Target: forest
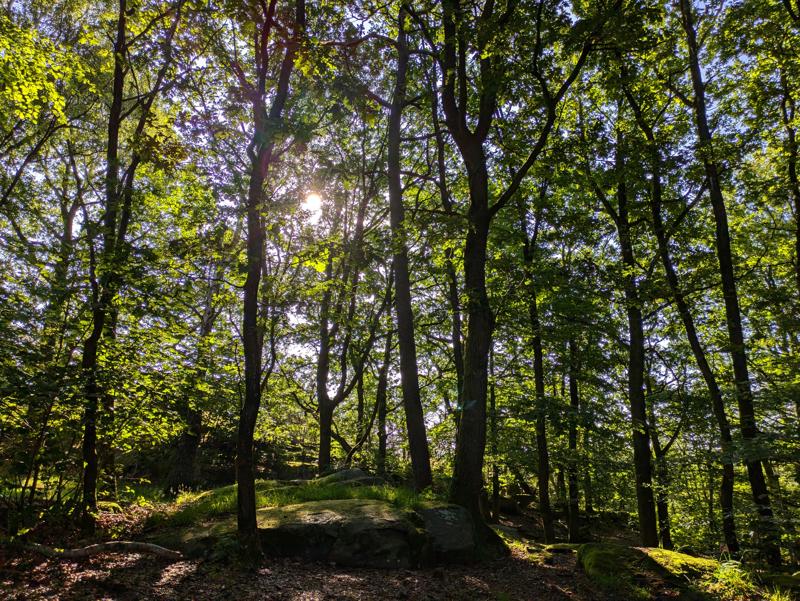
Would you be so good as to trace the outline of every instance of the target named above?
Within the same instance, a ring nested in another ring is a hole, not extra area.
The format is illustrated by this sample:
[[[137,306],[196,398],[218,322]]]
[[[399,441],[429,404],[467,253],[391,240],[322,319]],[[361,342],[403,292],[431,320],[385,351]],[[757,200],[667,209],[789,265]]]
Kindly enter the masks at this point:
[[[0,8],[0,599],[257,599],[791,599],[800,593],[800,16],[799,0],[5,0]]]

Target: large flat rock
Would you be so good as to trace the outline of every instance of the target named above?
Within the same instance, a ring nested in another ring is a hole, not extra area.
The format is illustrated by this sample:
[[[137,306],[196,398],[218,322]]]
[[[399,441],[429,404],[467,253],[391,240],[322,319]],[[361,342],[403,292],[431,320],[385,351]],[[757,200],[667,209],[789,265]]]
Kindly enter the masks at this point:
[[[297,556],[312,560],[330,561],[342,565],[372,567],[409,567],[417,564],[425,541],[424,533],[417,528],[415,514],[398,509],[383,500],[346,499],[308,502],[276,508],[258,510],[258,526],[264,550],[270,554],[281,556]]]

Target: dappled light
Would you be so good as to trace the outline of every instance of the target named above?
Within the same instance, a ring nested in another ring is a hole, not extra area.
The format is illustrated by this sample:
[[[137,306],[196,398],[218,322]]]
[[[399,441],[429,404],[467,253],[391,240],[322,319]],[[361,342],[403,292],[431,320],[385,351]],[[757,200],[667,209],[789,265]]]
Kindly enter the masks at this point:
[[[206,599],[621,600],[700,599],[786,601],[800,591],[800,0],[385,0],[243,0],[231,2],[183,0],[11,0],[0,6],[0,599]]]

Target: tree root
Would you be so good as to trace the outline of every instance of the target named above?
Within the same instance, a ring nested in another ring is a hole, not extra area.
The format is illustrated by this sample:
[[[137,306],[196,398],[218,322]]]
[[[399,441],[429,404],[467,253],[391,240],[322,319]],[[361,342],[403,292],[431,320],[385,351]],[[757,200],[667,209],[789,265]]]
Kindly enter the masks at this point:
[[[114,541],[99,543],[76,549],[59,549],[46,546],[38,543],[17,541],[5,542],[10,546],[38,553],[52,558],[65,559],[81,559],[107,552],[132,552],[149,553],[159,557],[176,561],[183,559],[183,555],[179,552],[165,548],[155,544],[135,541]]]

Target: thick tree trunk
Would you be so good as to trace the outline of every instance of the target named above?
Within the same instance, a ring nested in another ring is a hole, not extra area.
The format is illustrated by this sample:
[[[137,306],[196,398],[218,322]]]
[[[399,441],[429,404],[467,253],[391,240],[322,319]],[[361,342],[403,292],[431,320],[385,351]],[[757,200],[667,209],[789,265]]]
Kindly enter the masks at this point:
[[[689,54],[689,64],[694,93],[694,107],[699,153],[705,169],[716,227],[715,237],[722,287],[729,340],[729,350],[732,361],[735,383],[735,389],[740,418],[740,429],[745,442],[744,458],[753,497],[758,510],[763,551],[769,564],[774,567],[780,566],[781,560],[767,485],[759,458],[753,455],[751,448],[757,445],[758,435],[744,336],[733,262],[727,212],[721,186],[721,180],[713,146],[713,139],[708,123],[705,90],[700,64],[698,43],[693,18],[691,0],[679,0],[680,8]]]
[[[406,13],[402,6],[399,10],[397,47],[398,54],[395,85],[389,119],[388,140],[388,166],[390,221],[392,236],[395,289],[395,305],[398,329],[401,387],[415,489],[419,491],[429,486],[432,481],[428,443],[420,394],[410,284],[405,215],[401,177],[401,163],[400,148],[402,124],[402,112],[405,104],[407,67],[409,57],[406,39],[405,27]]]
[[[568,445],[569,452],[568,459],[568,535],[570,543],[580,542],[579,523],[579,500],[577,447],[578,433],[577,429],[580,406],[580,401],[578,383],[578,361],[575,340],[569,339],[569,387],[570,399]]]
[[[481,144],[477,141],[468,149],[469,154],[464,157],[469,175],[470,205],[468,213],[469,226],[464,251],[465,287],[467,295],[467,335],[465,347],[463,408],[456,445],[455,462],[450,496],[452,502],[462,505],[468,509],[476,524],[484,524],[479,501],[483,487],[482,475],[486,438],[486,414],[488,358],[493,326],[493,318],[486,289],[486,259],[490,216],[488,208],[488,179],[485,156]]]

